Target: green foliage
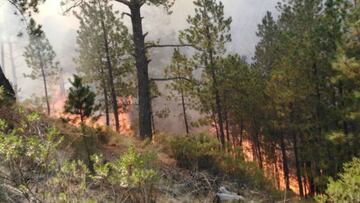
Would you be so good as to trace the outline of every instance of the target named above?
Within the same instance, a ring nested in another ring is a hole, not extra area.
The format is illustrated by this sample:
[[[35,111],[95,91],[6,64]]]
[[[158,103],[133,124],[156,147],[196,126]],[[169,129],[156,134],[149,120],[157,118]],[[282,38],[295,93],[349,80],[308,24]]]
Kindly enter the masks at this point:
[[[75,59],[77,64],[77,70],[83,78],[85,84],[89,84],[95,87],[97,95],[102,95],[102,97],[98,98],[101,102],[103,108],[112,103],[110,96],[111,84],[114,84],[115,91],[117,96],[125,98],[135,94],[134,79],[134,64],[131,54],[133,47],[128,29],[120,19],[119,12],[115,10],[108,0],[97,0],[90,2],[85,2],[81,4],[79,12],[74,12],[75,17],[79,20],[80,25],[76,42],[77,42],[79,57]],[[113,75],[112,82],[109,75],[107,54],[109,54],[112,68]],[[106,42],[104,37],[106,37],[109,45],[109,50],[105,49]]]
[[[218,141],[209,135],[203,134],[196,135],[186,136],[180,137],[176,137],[170,140],[171,151],[179,167],[194,170],[207,170],[215,174],[227,176],[233,180],[235,179],[240,186],[244,184],[250,187],[270,192],[274,192],[275,190],[273,185],[265,176],[263,171],[254,163],[246,162],[243,156],[241,148],[237,148],[227,153],[222,150]]]
[[[154,188],[159,178],[156,157],[153,153],[142,153],[136,152],[134,147],[130,147],[128,151],[112,162],[108,162],[102,155],[93,155],[91,159],[94,171],[92,172],[85,162],[77,159],[69,160],[68,157],[58,157],[59,153],[63,156],[63,150],[58,147],[62,142],[63,138],[59,135],[58,131],[44,124],[40,115],[21,110],[19,110],[21,117],[18,124],[9,123],[1,118],[0,123],[0,163],[2,167],[0,169],[0,202],[10,202],[14,201],[19,202],[36,200],[38,202],[121,202],[127,199],[133,202],[150,202],[155,198]]]
[[[46,38],[45,33],[35,35],[31,34],[29,37],[29,45],[25,49],[23,56],[28,67],[32,69],[30,74],[24,74],[25,77],[28,77],[34,80],[39,79],[43,80],[43,85],[47,107],[47,112],[50,116],[50,99],[48,93],[48,86],[49,82],[56,81],[59,73],[60,73],[59,62],[55,62],[56,54],[48,39]]]
[[[69,93],[68,98],[65,104],[65,113],[68,113],[76,115],[81,119],[81,123],[83,124],[85,118],[87,118],[91,117],[96,109],[95,106],[95,98],[96,94],[91,91],[89,86],[84,86],[82,83],[82,78],[76,75],[74,75],[74,80],[70,81],[72,85],[73,86],[69,89]]]
[[[89,197],[91,197],[88,190],[88,185],[87,180],[90,175],[90,173],[86,165],[81,161],[65,161],[52,177],[47,181],[48,188],[44,188],[45,198],[54,202],[86,202],[90,201]]]
[[[57,75],[60,71],[60,68],[58,67],[59,63],[55,61],[56,55],[49,41],[43,32],[41,35],[30,35],[29,44],[25,49],[24,54],[25,61],[29,68],[33,71],[28,75],[24,75],[34,80],[42,78],[40,79],[46,78],[49,82],[52,79],[56,79]]]
[[[199,134],[192,136],[176,137],[170,140],[170,144],[172,153],[174,157],[177,161],[177,165],[180,167],[189,169],[198,170],[209,169],[215,165],[212,163],[216,158],[217,153],[221,152],[219,142],[208,135],[204,134]]]
[[[149,187],[149,189],[152,189],[153,185],[157,181],[158,177],[156,170],[156,155],[150,152],[143,154],[136,152],[134,146],[130,146],[127,152],[123,155],[116,161],[111,164],[111,169],[112,167],[113,173],[110,181],[114,184],[129,187]]]
[[[338,174],[339,178],[336,180],[330,177],[325,194],[317,196],[317,202],[346,203],[356,203],[360,201],[360,158],[354,158],[352,162],[345,163],[342,173]]]
[[[22,198],[39,200],[43,194],[40,192],[35,194],[36,189],[42,188],[41,182],[48,179],[48,175],[56,169],[55,152],[62,140],[59,136],[57,130],[53,128],[42,129],[39,115],[35,113],[32,113],[26,116],[23,116],[22,120],[18,127],[14,128],[9,128],[9,126],[5,120],[0,120],[0,163],[2,167],[0,170],[0,178],[4,181],[1,186],[6,186],[8,194],[3,198],[7,201],[22,195]],[[9,188],[17,188],[14,190],[9,190]]]

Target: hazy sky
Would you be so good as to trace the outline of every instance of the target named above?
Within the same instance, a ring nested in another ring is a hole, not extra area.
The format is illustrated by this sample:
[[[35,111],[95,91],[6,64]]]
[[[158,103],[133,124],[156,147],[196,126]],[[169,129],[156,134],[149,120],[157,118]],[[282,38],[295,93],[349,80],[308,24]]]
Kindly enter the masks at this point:
[[[277,0],[222,0],[225,6],[225,15],[233,17],[232,30],[232,35],[233,41],[229,46],[229,50],[243,55],[252,56],[257,42],[256,33],[257,26],[267,10],[274,11]],[[42,24],[44,29],[58,56],[58,58],[64,70],[69,73],[74,72],[75,66],[72,61],[75,54],[75,43],[76,31],[78,24],[77,20],[71,15],[66,16],[62,15],[62,9],[60,6],[60,0],[47,0],[45,4],[40,7],[40,14],[36,16],[37,21]],[[12,80],[11,72],[9,69],[9,55],[6,43],[10,41],[16,45],[15,49],[17,72],[20,87],[22,90],[22,95],[26,97],[37,91],[40,83],[23,78],[22,74],[28,70],[21,56],[23,51],[22,48],[26,43],[26,36],[20,39],[14,36],[23,26],[16,18],[3,0],[1,0],[0,7],[0,33],[5,43],[5,65],[7,69],[6,73],[10,80]],[[186,16],[193,13],[193,8],[192,0],[177,0],[173,9],[174,13],[168,17],[161,8],[146,8],[143,10],[144,22],[144,29],[149,32],[149,39],[162,39],[162,37],[178,31],[186,27]],[[124,7],[116,7],[121,10]]]

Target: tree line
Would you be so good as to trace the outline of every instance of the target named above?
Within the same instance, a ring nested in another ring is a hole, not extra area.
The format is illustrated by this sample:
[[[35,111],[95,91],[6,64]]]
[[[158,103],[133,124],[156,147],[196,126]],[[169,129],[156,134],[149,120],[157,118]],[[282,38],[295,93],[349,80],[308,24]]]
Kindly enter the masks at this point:
[[[157,81],[170,81],[167,86],[171,93],[172,98],[180,103],[186,133],[190,134],[193,127],[204,125],[212,125],[224,151],[229,148],[243,145],[244,139],[251,142],[253,156],[261,168],[273,165],[277,168],[280,161],[286,189],[290,189],[290,178],[294,173],[301,196],[324,192],[328,176],[334,177],[341,168],[343,163],[359,155],[359,134],[360,108],[359,104],[360,68],[360,16],[359,0],[290,0],[278,4],[276,17],[269,11],[258,26],[257,34],[259,41],[253,58],[248,59],[235,53],[230,53],[225,49],[231,41],[231,17],[225,16],[223,2],[214,0],[194,0],[195,13],[187,17],[188,27],[178,33],[178,43],[167,45],[146,42],[147,33],[144,33],[141,12],[144,5],[161,6],[171,15],[170,9],[174,2],[169,0],[103,0],[83,1],[69,0],[63,3],[71,8],[78,7],[79,11],[73,13],[80,22],[77,39],[77,50],[80,56],[76,59],[78,73],[84,77],[84,81],[95,88],[101,102],[101,111],[105,112],[107,122],[110,126],[110,113],[115,119],[116,130],[120,130],[118,99],[131,95],[137,97],[139,112],[139,138],[151,138],[153,134],[151,100],[158,90],[156,86]],[[148,69],[150,61],[149,48],[174,47],[172,59],[165,71],[166,78],[150,78]],[[52,52],[48,51],[48,59],[44,58],[42,52],[51,49],[43,39],[43,47],[35,58],[40,61],[30,60],[36,51],[25,54],[29,66],[36,63],[33,69],[36,73],[40,73],[38,68],[43,66],[52,70],[57,70],[52,61]],[[204,118],[192,121],[188,113],[191,109],[201,112]],[[130,12],[119,13],[113,9],[113,4],[121,4],[126,6]],[[123,24],[121,16],[131,18],[132,32]],[[26,9],[36,6],[36,0],[31,4],[24,4]],[[35,43],[30,41],[29,50]],[[41,73],[46,86],[45,74]]]

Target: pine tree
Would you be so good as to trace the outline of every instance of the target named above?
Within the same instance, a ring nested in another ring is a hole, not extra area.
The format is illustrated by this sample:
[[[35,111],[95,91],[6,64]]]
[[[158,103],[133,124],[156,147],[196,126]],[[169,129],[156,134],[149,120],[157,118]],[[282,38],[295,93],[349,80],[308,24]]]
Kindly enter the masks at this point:
[[[51,81],[56,80],[59,73],[60,72],[59,63],[55,61],[56,54],[53,49],[48,39],[46,38],[45,33],[42,32],[41,34],[35,35],[30,34],[29,45],[25,48],[24,55],[27,66],[32,69],[31,73],[24,76],[32,78],[33,80],[38,79],[42,79],[46,102],[47,108],[47,114],[50,115],[50,101],[48,89],[48,83]]]
[[[225,147],[225,140],[223,110],[220,92],[219,91],[219,67],[217,66],[217,62],[221,56],[222,57],[226,50],[225,46],[227,42],[231,41],[230,26],[232,19],[224,17],[224,7],[222,3],[214,0],[198,0],[193,3],[196,7],[194,16],[189,16],[187,20],[189,27],[180,33],[180,40],[184,43],[192,45],[198,51],[194,56],[194,60],[197,64],[198,67],[205,67],[203,81],[207,81],[208,85],[205,90],[211,93],[213,104],[206,104],[212,108],[206,113],[211,114],[212,110],[216,116],[216,122],[219,127],[219,136],[223,147]],[[209,102],[207,101],[203,99],[202,101]]]
[[[166,77],[174,80],[167,86],[171,91],[171,98],[177,98],[180,96],[181,103],[180,103],[182,110],[182,116],[184,120],[185,131],[188,135],[190,132],[190,125],[188,109],[190,105],[188,103],[193,102],[190,96],[193,91],[194,87],[195,81],[193,77],[193,64],[189,61],[185,55],[181,53],[179,49],[175,49],[172,58],[172,62],[170,66],[169,65],[165,71]]]
[[[95,97],[96,97],[95,93],[91,91],[89,86],[84,86],[82,80],[83,79],[76,75],[74,75],[73,81],[70,81],[70,82],[72,86],[69,90],[68,98],[65,103],[64,112],[72,114],[78,116],[78,120],[79,118],[82,126],[83,125],[85,124],[85,119],[89,118],[94,114],[96,109],[95,106]]]
[[[108,126],[110,123],[109,113],[111,104],[114,117],[116,130],[120,131],[118,96],[126,97],[132,94],[132,88],[133,84],[131,76],[133,71],[132,67],[132,58],[130,55],[131,45],[128,30],[116,15],[118,13],[113,10],[112,4],[111,6],[108,1],[96,1],[89,3],[85,3],[81,5],[81,11],[74,14],[80,20],[80,26],[77,39],[79,58],[76,60],[78,64],[78,71],[85,76],[85,81],[96,86],[97,90],[103,95],[106,118]]]
[[[70,81],[72,87],[70,87],[68,97],[65,103],[64,113],[68,113],[77,116],[75,120],[80,118],[81,129],[84,137],[83,142],[86,152],[88,167],[91,172],[96,173],[93,166],[93,162],[91,159],[91,152],[88,139],[90,139],[86,136],[85,127],[85,119],[90,118],[93,116],[98,107],[95,103],[96,94],[90,90],[90,86],[84,86],[82,80],[79,76],[75,75],[73,77],[73,81]]]

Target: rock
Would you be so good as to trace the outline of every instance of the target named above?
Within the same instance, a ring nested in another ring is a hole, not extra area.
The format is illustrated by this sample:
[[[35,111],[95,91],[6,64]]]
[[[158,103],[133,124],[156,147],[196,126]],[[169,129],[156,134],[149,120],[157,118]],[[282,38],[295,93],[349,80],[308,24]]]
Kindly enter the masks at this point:
[[[218,193],[216,193],[216,195],[220,201],[220,202],[229,201],[244,201],[245,199],[244,197],[233,192],[230,192],[230,191],[225,188],[227,187],[221,186]]]

